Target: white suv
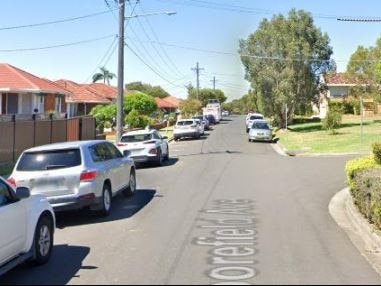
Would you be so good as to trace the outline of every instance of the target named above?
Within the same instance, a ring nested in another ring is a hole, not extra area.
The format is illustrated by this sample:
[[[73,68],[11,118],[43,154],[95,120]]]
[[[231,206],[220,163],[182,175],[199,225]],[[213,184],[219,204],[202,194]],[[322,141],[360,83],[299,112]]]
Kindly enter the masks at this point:
[[[201,135],[199,124],[198,124],[196,119],[180,119],[182,120],[178,120],[175,126],[173,134],[174,138],[175,142],[176,141],[184,137],[190,137],[198,139]]]
[[[126,196],[134,195],[136,188],[136,179],[135,166],[133,160],[124,156],[112,143],[105,140],[92,140],[90,141],[66,142],[46,145],[32,148],[23,152],[18,160],[8,181],[14,186],[28,187],[32,193],[39,193],[45,195],[56,211],[61,211],[77,209],[88,207],[106,217],[110,213],[112,205],[112,197],[121,192]]]
[[[16,191],[0,177],[0,273],[1,275],[18,265],[26,261],[31,261],[38,265],[46,263],[50,258],[53,247],[53,239],[55,227],[55,217],[52,208],[46,198],[41,195],[36,195],[30,196],[30,192],[28,188],[20,187]]]

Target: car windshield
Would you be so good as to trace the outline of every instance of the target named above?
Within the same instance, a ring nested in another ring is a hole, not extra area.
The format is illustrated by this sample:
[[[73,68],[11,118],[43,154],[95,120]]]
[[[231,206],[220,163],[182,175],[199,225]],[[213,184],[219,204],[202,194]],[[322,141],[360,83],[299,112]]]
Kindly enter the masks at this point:
[[[151,140],[152,136],[151,134],[137,134],[133,135],[126,135],[121,138],[121,142],[126,143],[133,143],[146,141]]]
[[[47,151],[31,152],[27,152],[22,155],[19,162],[17,166],[17,171],[36,171],[47,170],[68,168],[77,166],[81,165],[81,155],[80,150],[76,148],[77,149],[70,149]]]
[[[189,126],[195,123],[194,121],[188,120],[186,121],[179,121],[177,124],[177,126]]]
[[[259,129],[268,130],[270,129],[267,123],[265,122],[254,122],[252,126],[252,129]]]

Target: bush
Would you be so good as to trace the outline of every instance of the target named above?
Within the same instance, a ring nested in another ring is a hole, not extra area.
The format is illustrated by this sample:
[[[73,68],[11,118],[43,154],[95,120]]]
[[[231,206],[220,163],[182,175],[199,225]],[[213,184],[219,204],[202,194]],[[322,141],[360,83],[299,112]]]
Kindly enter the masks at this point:
[[[374,156],[374,160],[379,164],[381,164],[381,144],[379,141],[378,143],[374,143],[372,146],[372,148]]]
[[[130,127],[131,128],[144,128],[148,125],[151,125],[151,121],[152,121],[148,116],[142,115],[136,110],[133,109],[126,117],[125,120]]]
[[[346,163],[345,169],[347,176],[348,182],[349,188],[350,186],[351,191],[355,189],[356,185],[354,180],[356,175],[361,172],[365,170],[374,169],[380,167],[375,161],[373,156],[366,156],[368,157],[363,157],[351,160]]]
[[[324,129],[329,131],[333,134],[337,133],[336,132],[336,129],[340,128],[342,120],[342,109],[338,107],[331,106],[326,116],[323,121],[323,127]]]

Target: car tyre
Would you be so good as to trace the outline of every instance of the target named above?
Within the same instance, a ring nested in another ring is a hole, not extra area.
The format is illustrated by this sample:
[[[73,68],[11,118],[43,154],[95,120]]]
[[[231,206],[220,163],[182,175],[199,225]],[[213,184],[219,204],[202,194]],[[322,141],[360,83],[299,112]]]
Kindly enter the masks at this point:
[[[164,158],[165,161],[168,161],[169,159],[169,147],[167,143],[167,153]]]
[[[42,216],[39,220],[36,227],[35,231],[33,248],[34,254],[33,259],[29,262],[35,265],[41,265],[46,264],[49,260],[52,254],[54,242],[54,230],[53,221],[50,217],[46,216]]]
[[[111,188],[108,184],[104,184],[102,192],[101,202],[101,206],[100,213],[101,215],[106,217],[107,216],[110,214],[112,203],[112,197]]]
[[[135,194],[136,190],[136,173],[134,169],[132,169],[130,173],[129,181],[129,185],[123,192],[123,193],[125,197],[129,197]]]
[[[156,162],[156,166],[160,167],[161,166],[162,166],[164,159],[161,151],[160,149],[156,152],[158,152],[158,157]]]

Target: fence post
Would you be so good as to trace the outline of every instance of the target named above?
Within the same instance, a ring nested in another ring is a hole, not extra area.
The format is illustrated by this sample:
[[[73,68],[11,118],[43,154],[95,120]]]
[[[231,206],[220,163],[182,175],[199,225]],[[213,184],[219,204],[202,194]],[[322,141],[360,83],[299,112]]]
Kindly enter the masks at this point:
[[[12,115],[13,129],[13,140],[12,157],[12,161],[15,162],[15,156],[16,134],[16,114],[14,114]]]
[[[78,128],[79,132],[79,139],[81,142],[82,138],[82,130],[83,126],[82,128],[82,122],[83,118],[81,116],[79,119],[79,130]]]
[[[35,148],[36,144],[36,114],[33,114],[32,117],[34,125],[33,126],[33,130],[34,128],[33,133],[33,145]]]
[[[52,143],[53,137],[53,114],[51,113],[49,114],[50,124],[50,143]]]

